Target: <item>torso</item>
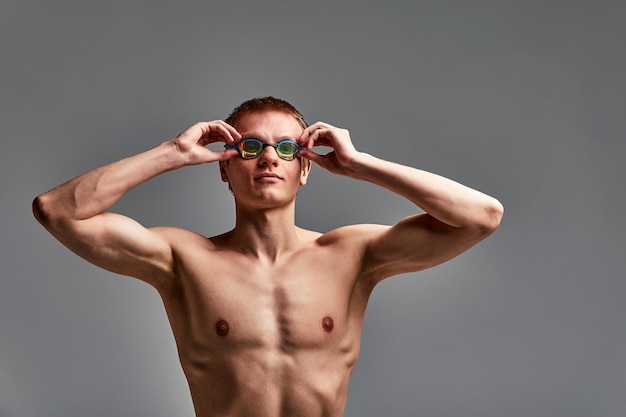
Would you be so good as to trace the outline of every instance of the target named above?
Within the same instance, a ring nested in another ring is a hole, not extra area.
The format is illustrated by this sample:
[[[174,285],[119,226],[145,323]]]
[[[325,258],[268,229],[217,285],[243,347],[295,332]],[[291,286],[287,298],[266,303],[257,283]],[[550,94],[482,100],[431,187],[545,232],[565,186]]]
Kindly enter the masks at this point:
[[[273,262],[266,262],[234,250],[226,245],[223,237],[207,239],[193,233],[180,231],[174,247],[178,279],[159,289],[167,311],[177,343],[181,364],[187,377],[198,417],[241,416],[338,417],[343,414],[350,376],[358,357],[363,316],[371,288],[358,280],[360,261],[359,248],[344,239],[305,232],[301,247]]]

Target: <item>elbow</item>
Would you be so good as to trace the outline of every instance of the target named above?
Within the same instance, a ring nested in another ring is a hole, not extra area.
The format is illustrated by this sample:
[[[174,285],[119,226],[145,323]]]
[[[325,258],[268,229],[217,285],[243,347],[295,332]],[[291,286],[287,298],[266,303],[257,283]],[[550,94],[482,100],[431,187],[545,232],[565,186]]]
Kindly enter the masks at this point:
[[[43,224],[47,223],[49,217],[49,213],[47,212],[43,196],[39,195],[33,200],[32,205],[32,211],[35,218],[39,223]]]
[[[32,203],[32,208],[33,214],[36,220],[45,227],[48,228],[52,226],[55,222],[55,210],[51,207],[45,194],[37,196]]]
[[[495,199],[491,199],[491,201],[486,204],[484,208],[484,216],[482,221],[479,226],[483,234],[488,235],[494,232],[499,226],[501,222],[504,212],[504,207],[499,201]]]

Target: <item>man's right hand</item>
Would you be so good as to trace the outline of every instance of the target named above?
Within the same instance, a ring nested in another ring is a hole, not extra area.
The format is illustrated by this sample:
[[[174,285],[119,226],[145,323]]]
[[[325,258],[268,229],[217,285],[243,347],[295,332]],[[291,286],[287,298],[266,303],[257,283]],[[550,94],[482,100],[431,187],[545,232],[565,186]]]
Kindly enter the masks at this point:
[[[193,165],[225,160],[237,155],[237,151],[232,149],[217,151],[213,151],[206,147],[208,144],[217,142],[232,143],[239,141],[242,137],[235,128],[221,120],[216,120],[208,122],[198,122],[181,133],[172,141],[185,160],[185,165]]]

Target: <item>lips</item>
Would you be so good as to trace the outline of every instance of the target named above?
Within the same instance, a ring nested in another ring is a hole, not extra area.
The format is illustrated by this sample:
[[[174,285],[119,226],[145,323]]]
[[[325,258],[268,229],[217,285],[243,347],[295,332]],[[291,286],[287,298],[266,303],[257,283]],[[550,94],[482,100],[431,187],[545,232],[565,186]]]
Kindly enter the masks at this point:
[[[283,178],[274,173],[270,172],[265,172],[255,176],[255,179],[259,180],[260,179],[281,179]]]

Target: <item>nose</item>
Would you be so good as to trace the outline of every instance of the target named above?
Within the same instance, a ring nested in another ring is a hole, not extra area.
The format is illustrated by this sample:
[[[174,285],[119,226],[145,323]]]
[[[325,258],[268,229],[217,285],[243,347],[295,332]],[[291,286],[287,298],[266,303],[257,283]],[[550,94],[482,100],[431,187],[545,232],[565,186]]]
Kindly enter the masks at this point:
[[[268,144],[265,144],[264,148],[258,158],[260,164],[268,164],[277,165],[280,159],[276,150],[275,147]]]

